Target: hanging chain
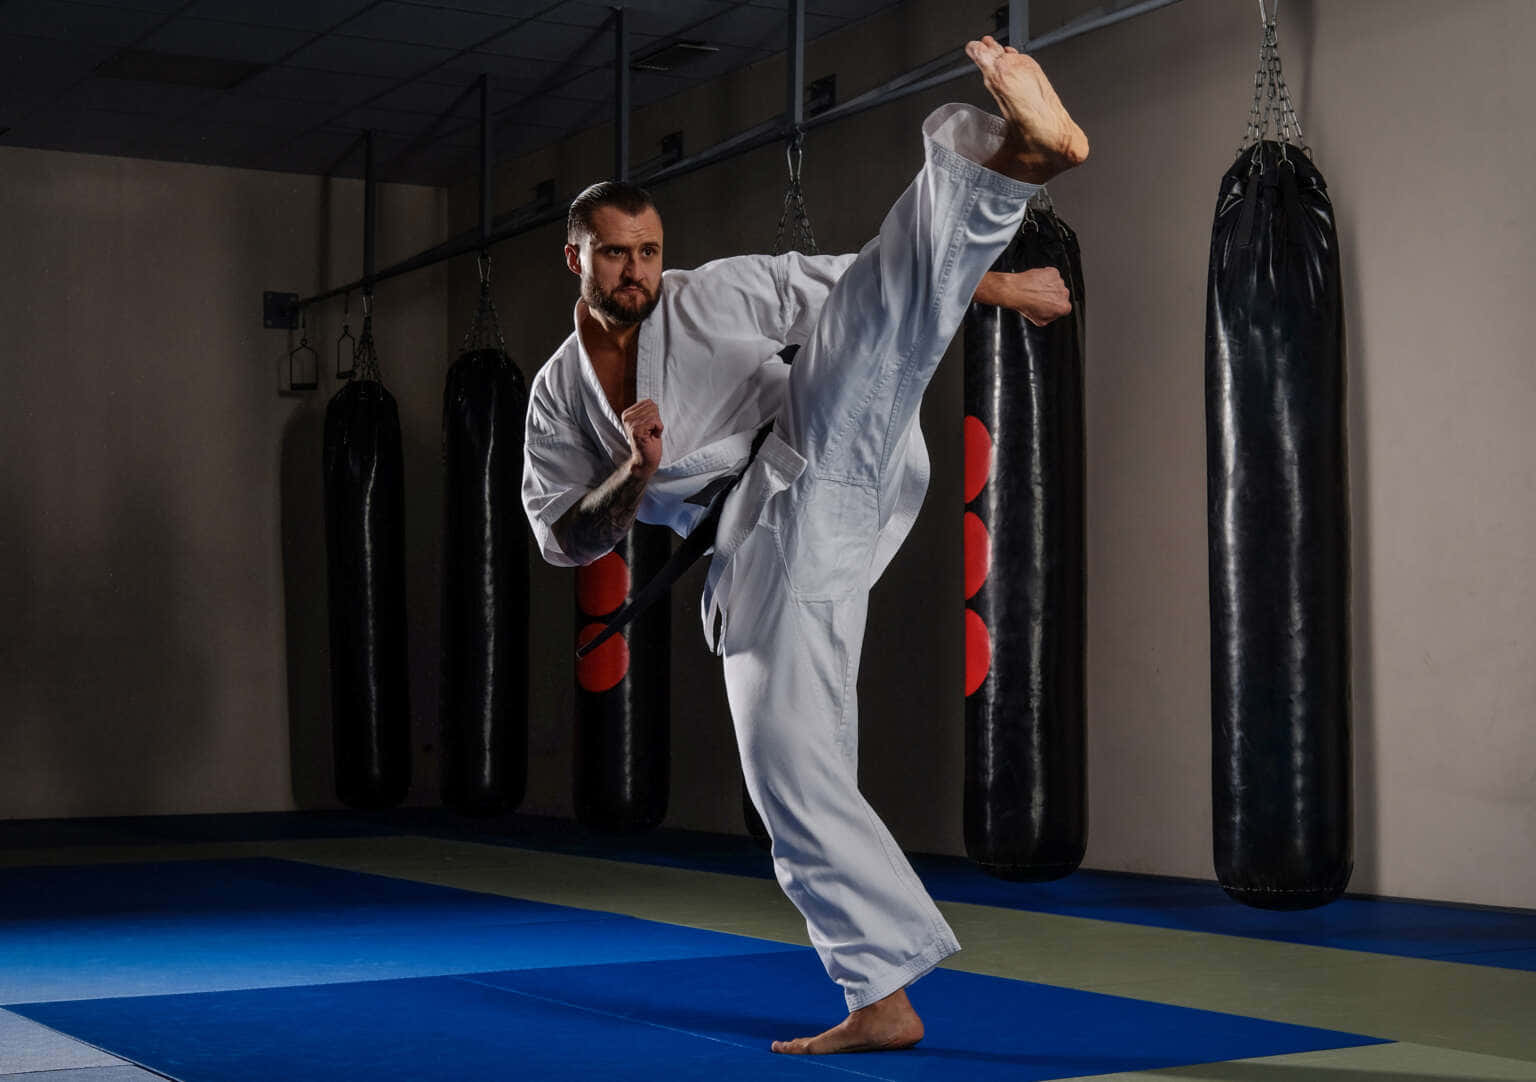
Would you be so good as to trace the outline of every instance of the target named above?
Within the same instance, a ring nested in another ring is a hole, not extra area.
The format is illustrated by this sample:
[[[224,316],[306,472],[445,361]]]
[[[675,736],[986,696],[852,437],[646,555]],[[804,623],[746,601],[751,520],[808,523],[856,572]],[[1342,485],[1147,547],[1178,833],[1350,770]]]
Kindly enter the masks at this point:
[[[777,229],[772,254],[777,255],[786,251],[786,229],[792,212],[795,216],[794,235],[787,247],[798,249],[809,255],[817,255],[817,247],[806,207],[801,181],[801,170],[803,162],[804,132],[797,128],[786,150],[789,180]]]
[[[1026,204],[1024,219],[1020,227],[1039,232],[1040,227],[1036,214],[1047,213],[1055,216],[1054,204],[1046,187],[1041,186]]]
[[[1274,13],[1266,11],[1265,0],[1258,0],[1263,32],[1259,53],[1259,60],[1255,75],[1254,94],[1244,139],[1238,150],[1239,154],[1261,143],[1268,137],[1272,120],[1283,159],[1288,161],[1287,146],[1296,144],[1310,157],[1311,149],[1305,145],[1301,125],[1284,78],[1278,49],[1277,30],[1279,0],[1275,0]]]
[[[478,257],[480,288],[477,305],[469,328],[460,347],[460,353],[486,349],[495,348],[502,353],[507,352],[491,289],[492,261],[488,251],[482,251]]]
[[[372,297],[365,294],[363,298],[364,319],[355,354],[356,380],[381,382],[372,328]]]

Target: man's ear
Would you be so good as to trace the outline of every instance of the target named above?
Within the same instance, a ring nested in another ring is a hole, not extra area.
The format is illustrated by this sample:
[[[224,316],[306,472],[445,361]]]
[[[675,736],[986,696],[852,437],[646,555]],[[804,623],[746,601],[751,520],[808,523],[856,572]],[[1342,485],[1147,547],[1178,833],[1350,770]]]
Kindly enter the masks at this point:
[[[580,250],[577,246],[569,244],[565,244],[565,253],[568,269],[573,273],[580,277],[582,271]]]

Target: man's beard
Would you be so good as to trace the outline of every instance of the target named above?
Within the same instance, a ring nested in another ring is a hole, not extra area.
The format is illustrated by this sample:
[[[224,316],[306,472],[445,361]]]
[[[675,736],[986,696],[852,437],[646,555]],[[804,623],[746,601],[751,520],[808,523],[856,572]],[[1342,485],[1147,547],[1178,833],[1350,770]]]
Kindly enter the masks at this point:
[[[583,290],[583,299],[589,307],[600,313],[609,321],[621,325],[631,325],[643,321],[659,303],[660,289],[653,293],[646,291],[644,286],[634,282],[622,284],[618,291],[606,292],[593,280],[589,280]],[[640,292],[640,296],[621,292],[627,286],[632,286]]]

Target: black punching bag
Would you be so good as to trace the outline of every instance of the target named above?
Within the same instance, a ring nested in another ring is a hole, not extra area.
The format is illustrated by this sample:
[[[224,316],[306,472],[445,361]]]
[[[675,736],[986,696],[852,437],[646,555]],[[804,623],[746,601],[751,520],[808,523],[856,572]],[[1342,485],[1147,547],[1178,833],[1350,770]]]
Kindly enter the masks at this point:
[[[1348,516],[1339,256],[1330,201],[1322,176],[1299,149],[1266,140],[1243,152],[1223,177],[1211,243],[1205,361],[1212,684],[1214,861],[1218,879],[1233,899],[1265,909],[1302,909],[1327,903],[1342,894],[1352,870],[1350,777],[1348,619]]]
[[[525,794],[527,767],[528,612],[529,604],[528,545],[525,521],[519,502],[527,392],[523,374],[501,348],[493,346],[463,351],[448,371],[444,400],[445,506],[441,721],[443,753],[442,794],[444,803],[465,815],[488,816],[516,809]]]
[[[1234,900],[1265,909],[1301,909],[1325,904],[1342,894],[1352,871],[1352,842],[1348,601],[1349,583],[1345,383],[1340,268],[1333,209],[1322,177],[1300,145],[1302,133],[1281,73],[1274,17],[1267,15],[1247,139],[1221,183],[1211,239],[1205,357],[1212,688],[1213,850],[1218,881]],[[1273,118],[1280,139],[1266,139]]]
[[[405,799],[411,779],[406,633],[403,466],[401,431],[396,401],[379,380],[370,319],[366,319],[357,352],[357,375],[328,402],[324,432],[324,462],[334,756],[337,796],[344,804],[361,809],[390,808]]]
[[[965,322],[965,418],[966,770],[964,825],[967,853],[986,872],[1007,880],[1037,881],[1061,878],[1079,866],[1086,848],[1084,469],[1084,290],[1077,237],[1041,197],[992,269],[1009,272],[1055,266],[1071,294],[1074,313],[1037,328],[1016,311],[972,303]]]
[[[670,753],[670,608],[665,603],[651,605],[620,632],[576,662],[575,812],[578,820],[593,830],[636,834],[652,829],[665,818],[668,800]],[[583,645],[603,630],[602,618],[617,610],[668,561],[671,533],[667,528],[637,523],[613,552],[576,571],[577,645]]]

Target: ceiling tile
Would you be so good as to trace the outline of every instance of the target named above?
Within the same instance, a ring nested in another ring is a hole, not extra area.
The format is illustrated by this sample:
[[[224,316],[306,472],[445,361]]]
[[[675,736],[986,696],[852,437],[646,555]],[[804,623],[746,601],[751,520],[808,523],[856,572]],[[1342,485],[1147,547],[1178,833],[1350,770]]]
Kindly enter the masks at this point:
[[[515,18],[395,2],[390,0],[348,22],[346,33],[365,37],[436,46],[457,50],[471,47],[484,40],[507,32],[524,20]]]
[[[594,103],[590,102],[547,95],[536,101],[505,114],[501,119],[507,123],[535,123],[559,128],[563,130],[568,129],[584,120],[594,110]]]
[[[114,45],[69,43],[47,39],[0,35],[0,126],[14,123],[17,116],[36,104],[51,102],[76,82],[89,76],[96,65],[110,58],[117,50]]]
[[[481,51],[499,55],[549,60],[563,60],[573,57],[582,49],[584,59],[600,61],[612,58],[612,45],[600,40],[595,51],[589,44],[594,36],[591,28],[567,24],[542,21],[532,21],[524,24],[515,31],[483,47]],[[631,51],[640,51],[656,41],[654,36],[631,33]]]
[[[474,80],[467,79],[461,84],[442,82],[415,81],[390,92],[373,103],[380,107],[425,113],[435,116],[444,112],[468,91],[468,97],[459,105],[458,114],[465,116],[478,115],[479,95],[473,91]],[[493,87],[493,107],[496,95]]]
[[[207,104],[218,97],[219,91],[197,87],[161,84],[92,76],[84,80],[60,97],[59,104],[68,108],[99,109],[155,115],[167,119],[177,117],[191,110]]]
[[[286,142],[290,133],[281,127],[241,124],[225,124],[192,132],[176,132],[166,145],[187,154],[196,156],[198,160],[207,160],[205,155],[216,154],[225,160],[232,158],[249,161],[261,160],[270,149]]]
[[[370,7],[374,0],[199,0],[184,12],[190,16],[234,22],[309,30],[341,29],[337,24]],[[137,5],[144,0],[132,0]]]
[[[121,45],[133,43],[166,17],[163,13],[125,8],[113,5],[34,0],[34,2],[10,5],[5,8],[3,18],[6,30],[11,33],[86,42],[98,42]]]
[[[812,14],[832,16],[850,21],[866,18],[878,12],[897,5],[902,0],[807,0],[807,11]]]
[[[165,127],[163,121],[154,115],[92,109],[61,107],[42,110],[18,127],[13,134],[23,138],[32,132],[38,133],[43,141],[32,145],[52,145],[58,141],[77,139],[99,145],[101,139],[112,138],[125,145],[156,141],[164,135]]]
[[[599,4],[574,3],[569,0],[453,0],[448,4],[425,2],[421,0],[402,0],[411,5],[435,10],[450,7],[456,10],[488,14],[507,19],[522,19],[538,17],[552,17],[552,13],[574,7],[586,8],[599,7],[604,13],[602,18],[606,18],[607,8]],[[591,17],[584,9],[581,17]]]
[[[329,123],[336,126],[402,135],[408,139],[414,138],[433,122],[431,115],[366,106],[331,118]]]
[[[230,124],[283,130],[291,133],[309,126],[315,119],[313,113],[303,104],[285,100],[229,92],[207,106],[198,114],[197,121],[204,127],[215,128]]]
[[[290,58],[291,65],[334,71],[374,75],[397,79],[413,77],[437,68],[455,54],[452,50],[334,34],[316,41]]]
[[[663,2],[640,5],[625,3],[626,19],[630,32],[663,37],[689,37],[695,25],[728,12],[739,4],[719,0],[668,0]],[[555,16],[553,21],[565,21],[563,7]]]
[[[710,44],[783,51],[787,32],[786,13],[768,8],[742,6],[702,23],[690,30],[689,35]],[[806,22],[807,38],[813,38],[842,26],[844,20],[808,14]]]
[[[532,89],[561,68],[557,61],[510,57],[487,53],[473,52],[454,59],[432,74],[432,79],[462,86],[483,74],[488,74],[500,92],[512,92],[518,88]]]
[[[260,153],[252,158],[253,167],[295,172],[320,174],[335,165],[337,176],[360,176],[364,168],[362,153],[349,153],[356,143],[357,133],[337,130],[319,129],[301,134],[287,141],[281,146]]]
[[[306,31],[190,18],[176,18],[145,40],[142,47],[172,54],[230,59],[254,63],[272,63],[310,40],[311,36]]]
[[[321,105],[342,106],[362,101],[388,90],[396,81],[379,76],[327,71],[282,65],[266,69],[240,85],[238,92],[293,100]]]
[[[591,101],[607,101],[613,99],[615,87],[614,73],[611,64],[576,74],[550,90],[563,96]]]

